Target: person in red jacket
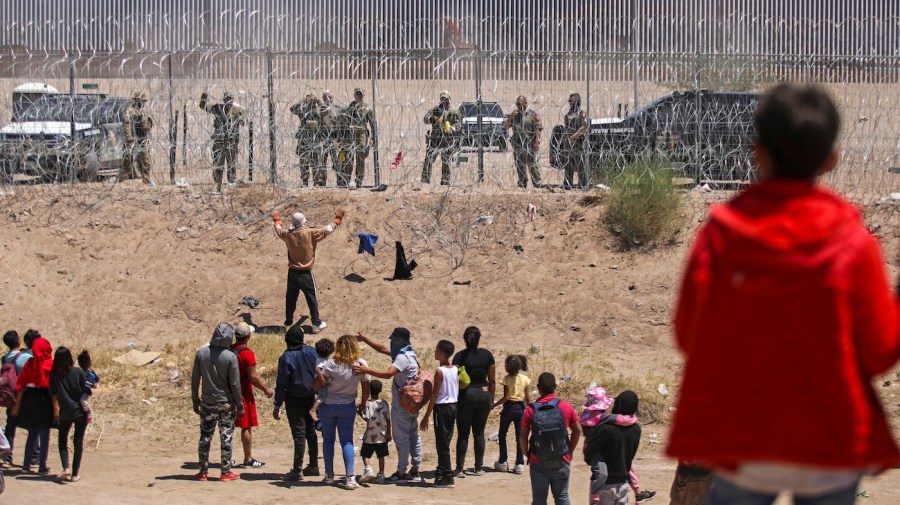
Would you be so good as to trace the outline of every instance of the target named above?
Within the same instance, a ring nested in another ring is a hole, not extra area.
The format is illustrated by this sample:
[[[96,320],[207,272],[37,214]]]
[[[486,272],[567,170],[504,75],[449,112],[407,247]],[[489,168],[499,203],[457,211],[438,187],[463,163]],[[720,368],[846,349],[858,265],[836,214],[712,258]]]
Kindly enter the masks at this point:
[[[760,180],[725,204],[712,207],[707,223],[699,231],[685,271],[675,317],[675,338],[685,358],[684,375],[667,453],[672,457],[701,463],[717,472],[707,503],[771,503],[783,490],[808,503],[853,503],[861,476],[900,463],[900,454],[872,385],[872,378],[889,370],[900,356],[896,301],[889,286],[879,242],[867,230],[858,210],[849,202],[816,184],[816,178],[833,170],[839,158],[835,146],[841,120],[829,95],[811,86],[778,85],[760,103],[755,114],[758,137],[754,149]]]

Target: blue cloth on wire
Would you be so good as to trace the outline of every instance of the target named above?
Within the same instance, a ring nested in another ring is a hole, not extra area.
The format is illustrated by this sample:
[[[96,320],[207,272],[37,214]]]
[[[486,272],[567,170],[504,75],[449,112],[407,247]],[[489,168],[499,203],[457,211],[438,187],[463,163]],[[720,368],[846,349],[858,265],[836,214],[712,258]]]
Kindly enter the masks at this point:
[[[361,254],[367,252],[371,255],[375,256],[375,245],[378,239],[377,235],[365,233],[357,233],[360,240],[358,253]]]

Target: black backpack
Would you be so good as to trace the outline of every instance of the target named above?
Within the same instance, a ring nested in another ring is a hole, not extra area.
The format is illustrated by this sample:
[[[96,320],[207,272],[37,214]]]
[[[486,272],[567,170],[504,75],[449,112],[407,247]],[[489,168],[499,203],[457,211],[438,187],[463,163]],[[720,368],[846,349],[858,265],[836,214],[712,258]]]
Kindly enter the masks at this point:
[[[554,399],[547,402],[536,402],[532,404],[533,410],[531,429],[530,452],[542,461],[562,460],[563,456],[569,453],[567,425],[561,410],[558,406],[560,399]]]

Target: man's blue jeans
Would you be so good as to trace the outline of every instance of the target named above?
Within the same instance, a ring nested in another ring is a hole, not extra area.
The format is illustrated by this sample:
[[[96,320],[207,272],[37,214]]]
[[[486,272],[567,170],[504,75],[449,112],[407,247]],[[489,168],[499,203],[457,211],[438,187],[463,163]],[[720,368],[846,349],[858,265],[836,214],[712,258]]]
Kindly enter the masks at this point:
[[[543,463],[532,463],[530,466],[530,474],[532,490],[532,505],[547,505],[547,500],[548,490],[552,493],[555,505],[570,505],[570,501],[568,495],[568,488],[570,473],[570,465],[562,461]]]

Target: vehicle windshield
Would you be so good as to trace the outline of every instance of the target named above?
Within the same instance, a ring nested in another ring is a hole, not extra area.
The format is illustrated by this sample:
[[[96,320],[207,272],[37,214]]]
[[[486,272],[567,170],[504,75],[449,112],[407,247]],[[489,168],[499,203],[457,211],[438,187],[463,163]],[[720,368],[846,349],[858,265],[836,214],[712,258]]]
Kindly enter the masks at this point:
[[[502,118],[503,116],[502,110],[497,103],[486,103],[482,102],[482,113],[483,117],[487,117]],[[475,103],[470,102],[466,102],[460,105],[460,113],[462,117],[477,117],[477,107]]]
[[[655,100],[649,104],[635,111],[626,117],[625,120],[632,120],[644,114],[648,111],[653,109],[657,107],[669,99],[669,96],[665,96]]]
[[[99,105],[99,100],[92,100],[85,97],[76,97],[74,104],[70,96],[46,96],[37,100],[28,107],[22,115],[20,120],[24,122],[51,121],[71,121],[74,108],[75,122],[90,123],[92,115]]]

